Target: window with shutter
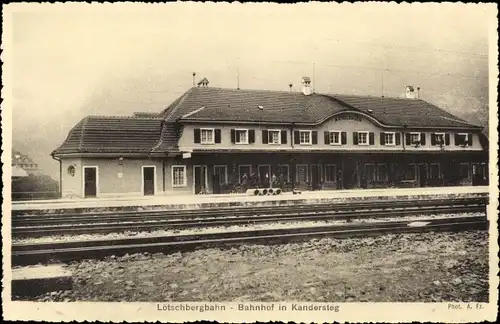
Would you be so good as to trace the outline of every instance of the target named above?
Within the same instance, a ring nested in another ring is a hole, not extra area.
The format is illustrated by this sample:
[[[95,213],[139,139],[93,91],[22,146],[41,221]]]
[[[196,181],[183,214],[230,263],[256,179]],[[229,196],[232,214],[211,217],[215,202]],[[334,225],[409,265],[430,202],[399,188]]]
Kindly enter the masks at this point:
[[[445,145],[450,145],[450,134],[446,133],[445,136]]]
[[[312,144],[315,145],[316,145],[318,140],[317,137],[317,131],[312,131],[311,134]]]
[[[215,142],[214,129],[212,128],[201,128],[200,130],[201,144],[214,144]]]
[[[341,132],[339,131],[329,131],[328,134],[328,143],[331,145],[341,145]]]
[[[221,143],[221,129],[215,129],[215,143]]]
[[[248,129],[235,129],[235,144],[249,144],[249,142]]]
[[[473,144],[473,135],[474,134],[470,133],[466,136],[468,136],[468,146],[472,146]]]
[[[435,133],[431,134],[431,145],[436,146],[440,146],[445,145],[445,134],[443,133]]]
[[[268,143],[271,144],[281,144],[281,131],[279,130],[269,130],[267,131],[268,137]]]
[[[381,133],[381,145],[383,142],[383,145],[391,146],[395,145],[395,133],[393,132],[384,132],[386,133]],[[382,139],[383,137],[383,141]]]
[[[194,131],[194,143],[200,143],[201,141],[200,130],[199,128],[195,128]]]
[[[300,135],[299,131],[294,131],[294,144],[300,144]]]
[[[420,136],[420,145],[426,145],[426,135],[425,133],[421,133]]]
[[[287,131],[285,130],[281,130],[281,144],[287,144]]]
[[[400,134],[399,132],[395,134],[395,144],[397,145],[401,145],[401,132]]]
[[[299,133],[299,144],[304,145],[311,145],[312,143],[312,131],[308,130],[300,130]],[[317,137],[317,132],[316,135]]]
[[[324,144],[326,145],[330,144],[330,140],[329,133],[328,131],[324,131]]]
[[[235,129],[231,129],[230,131],[231,143],[235,143]]]
[[[375,141],[374,137],[374,133],[373,132],[369,132],[369,145],[374,145]]]
[[[369,143],[369,132],[365,131],[361,132],[357,132],[357,144],[360,145],[368,145]]]
[[[347,143],[347,132],[343,132],[345,131],[341,132],[341,143],[342,145],[346,145]]]
[[[248,131],[248,142],[251,144],[255,142],[255,130],[252,129]]]
[[[357,132],[353,132],[353,143],[354,145],[358,145],[358,134]]]
[[[262,143],[264,144],[268,144],[268,131],[266,130],[262,130]]]

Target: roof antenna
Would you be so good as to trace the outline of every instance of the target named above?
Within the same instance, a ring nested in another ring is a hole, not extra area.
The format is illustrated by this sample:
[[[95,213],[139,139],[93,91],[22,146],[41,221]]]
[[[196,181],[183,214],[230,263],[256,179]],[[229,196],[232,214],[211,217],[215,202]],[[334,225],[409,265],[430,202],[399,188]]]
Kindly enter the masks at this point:
[[[312,93],[315,93],[315,64],[313,61],[313,80],[312,89]]]
[[[237,90],[240,90],[240,76],[239,61],[239,55],[237,58]]]
[[[193,87],[195,87],[195,79],[196,73],[194,72],[192,73],[193,79]]]

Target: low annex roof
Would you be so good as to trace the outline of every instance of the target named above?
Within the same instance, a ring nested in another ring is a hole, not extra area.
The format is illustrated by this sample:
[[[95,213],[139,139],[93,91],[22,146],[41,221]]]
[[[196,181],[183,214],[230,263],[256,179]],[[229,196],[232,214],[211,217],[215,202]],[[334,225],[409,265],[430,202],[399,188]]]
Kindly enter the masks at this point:
[[[144,118],[122,117],[94,116],[88,116],[81,120],[69,133],[66,139],[61,146],[52,152],[53,155],[75,153],[147,153],[159,142],[163,120],[160,118]]]

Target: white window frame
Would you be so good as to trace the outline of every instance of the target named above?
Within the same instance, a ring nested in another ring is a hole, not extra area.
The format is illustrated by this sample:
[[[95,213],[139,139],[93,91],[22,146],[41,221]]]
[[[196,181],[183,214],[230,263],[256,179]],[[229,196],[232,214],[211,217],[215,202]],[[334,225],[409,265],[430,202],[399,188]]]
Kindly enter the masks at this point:
[[[384,132],[384,145],[387,146],[395,146],[396,144],[395,138],[396,133],[394,132]],[[388,143],[387,140],[386,135],[390,135],[388,134],[392,135],[392,143]]]
[[[418,135],[418,143],[421,143],[421,133],[419,132],[411,132],[409,133],[410,135],[410,145],[414,145],[413,141],[412,140],[412,136],[414,135]]]
[[[156,165],[142,165],[141,168],[141,192],[143,196],[145,195],[144,188],[144,169],[150,167],[154,168],[153,169],[154,175],[154,194],[152,195],[156,195],[157,193],[157,174]]]
[[[176,188],[185,187],[187,186],[187,170],[186,165],[172,165],[171,168],[171,180],[172,188]],[[183,183],[182,185],[176,185],[174,182],[174,169],[177,168],[183,168],[183,172],[184,176]]]
[[[99,169],[97,165],[93,166],[83,166],[82,171],[83,171],[82,176],[82,197],[85,198],[85,169],[88,168],[94,168],[96,171],[96,194],[95,198],[99,197],[100,195],[99,176]]]
[[[325,184],[326,183],[335,183],[336,181],[337,169],[337,165],[335,164],[325,164],[324,167],[324,173],[323,175]],[[333,177],[334,175],[334,180],[332,181],[328,181],[326,178],[327,171],[326,173],[326,171],[327,167],[331,167],[333,166],[334,168],[334,172]]]
[[[279,164],[278,167],[279,168],[285,167],[285,165],[287,170],[286,179],[283,180],[287,180],[285,181],[290,182],[290,169],[289,164]]]
[[[299,130],[299,145],[312,145],[312,130]],[[309,142],[307,143],[302,143],[301,133],[309,133]]]
[[[244,145],[249,144],[249,129],[240,128],[236,128],[235,130],[234,128],[235,140],[235,144],[240,145]],[[238,139],[237,132],[245,132],[246,134],[246,141],[242,142],[238,142]]]
[[[211,144],[215,144],[215,128],[200,128],[200,144],[210,145]],[[210,131],[212,134],[212,141],[203,141],[203,137],[202,135],[203,131]]]
[[[310,180],[309,179],[309,165],[307,164],[296,164],[295,177],[296,182],[299,183],[298,177],[299,175],[299,171],[298,173],[299,167],[305,167],[306,169],[306,173],[305,171],[306,177],[305,183],[306,182],[307,184]]]
[[[371,132],[367,131],[358,131],[357,133],[358,141],[358,145],[369,145],[369,133]],[[366,134],[366,141],[365,143],[361,143],[360,140],[360,134]]]
[[[469,146],[469,137],[468,139],[469,134],[467,133],[459,133],[456,135],[462,135],[464,136],[465,146]]]
[[[281,145],[281,130],[279,129],[269,129],[267,134],[268,140],[268,144],[273,145]],[[278,134],[278,143],[275,143],[270,141],[271,137],[271,132],[277,132]],[[299,138],[300,140],[300,136],[299,134]]]
[[[332,145],[342,145],[341,133],[343,132],[336,130],[330,130],[329,133],[329,144]],[[338,143],[332,142],[332,136],[330,136],[334,133],[337,133],[338,135]]]
[[[441,179],[441,176],[440,163],[429,163],[428,174],[428,178],[431,179]],[[431,178],[431,166],[434,166],[432,165],[437,165],[437,171],[438,173],[436,178]]]
[[[228,183],[228,176],[227,165],[214,165],[213,171],[215,175],[216,171],[216,168],[219,168],[224,167],[225,183],[223,184],[227,185]]]
[[[375,177],[376,181],[388,181],[389,172],[389,165],[385,163],[381,163],[376,165],[376,172]],[[385,166],[386,171],[384,179],[380,179],[380,175],[379,168],[380,167],[382,166]]]
[[[434,146],[439,146],[444,145],[442,146],[446,145],[445,134],[445,133],[440,132],[438,133],[434,133],[435,138],[434,139],[436,143]],[[437,143],[437,138],[436,136],[438,135],[442,136],[442,144]]]
[[[463,179],[470,180],[471,178],[471,163],[467,162],[462,162],[464,163],[460,163],[460,167],[464,165],[468,166],[467,167],[467,177]]]
[[[247,180],[249,179],[252,174],[252,165],[250,164],[245,164],[241,165],[238,165],[238,181],[241,185],[242,181],[242,175],[244,174],[241,174],[241,167],[249,167],[249,174],[246,176],[248,177]]]

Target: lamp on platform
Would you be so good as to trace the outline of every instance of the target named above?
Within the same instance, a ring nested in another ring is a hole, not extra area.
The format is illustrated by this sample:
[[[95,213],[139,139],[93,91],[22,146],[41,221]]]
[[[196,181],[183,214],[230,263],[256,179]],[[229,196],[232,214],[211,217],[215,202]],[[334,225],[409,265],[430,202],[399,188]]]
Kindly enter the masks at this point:
[[[119,165],[123,165],[123,160],[124,160],[123,156],[120,156],[118,159],[118,163]]]

